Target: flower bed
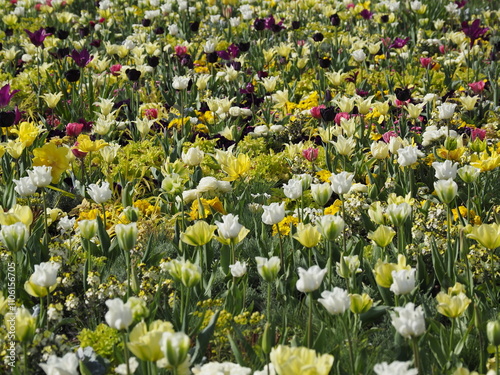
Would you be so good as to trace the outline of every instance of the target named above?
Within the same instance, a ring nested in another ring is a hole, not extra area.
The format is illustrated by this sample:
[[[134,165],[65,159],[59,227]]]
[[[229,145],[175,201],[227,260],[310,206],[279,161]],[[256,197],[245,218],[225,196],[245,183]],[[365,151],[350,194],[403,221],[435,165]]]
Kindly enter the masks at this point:
[[[0,302],[0,372],[18,374],[379,374],[499,374],[500,323],[499,313],[500,179],[499,107],[500,5],[494,1],[265,1],[103,0],[98,2],[49,0],[0,0],[0,191],[0,276],[3,287]]]

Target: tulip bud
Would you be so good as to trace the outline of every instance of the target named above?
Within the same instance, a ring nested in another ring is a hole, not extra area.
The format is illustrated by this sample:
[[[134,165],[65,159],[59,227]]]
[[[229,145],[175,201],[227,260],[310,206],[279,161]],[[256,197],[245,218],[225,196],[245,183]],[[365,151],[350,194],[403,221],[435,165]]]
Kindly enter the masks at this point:
[[[30,342],[33,338],[35,333],[36,325],[36,318],[32,316],[28,309],[22,307],[18,307],[14,318],[12,315],[14,314],[8,314],[5,318],[5,322],[7,327],[7,332],[11,332],[11,325],[14,324],[15,333],[16,339],[20,342]]]
[[[496,321],[491,321],[487,323],[487,328],[486,326],[487,332],[487,337],[491,345],[498,346],[500,345],[500,321],[498,320],[494,320]]]
[[[383,225],[380,225],[375,231],[368,234],[368,238],[375,242],[380,247],[384,248],[389,245],[392,241],[396,233],[391,227]]]
[[[29,234],[28,228],[23,222],[18,222],[11,225],[2,225],[0,232],[0,241],[4,243],[8,250],[13,253],[20,251],[24,247],[28,240]]]
[[[281,266],[281,262],[279,257],[274,256],[268,259],[261,257],[256,257],[255,259],[257,263],[258,272],[262,276],[265,281],[269,282],[273,282],[276,278]]]
[[[138,234],[137,224],[134,222],[129,224],[116,224],[115,229],[116,237],[120,248],[124,251],[128,251],[132,250],[135,246]]]
[[[127,206],[123,211],[123,215],[131,222],[137,222],[139,218],[139,212],[138,208],[130,206]]]
[[[440,200],[445,204],[449,204],[453,201],[456,196],[458,192],[458,186],[451,178],[446,180],[440,180],[434,183],[434,187],[437,195]]]
[[[190,345],[190,337],[183,332],[170,333],[172,332],[165,332],[162,337],[162,349],[169,366],[171,366],[175,368],[182,364],[187,359],[188,352]]]
[[[457,149],[458,145],[458,142],[456,138],[451,137],[447,137],[444,143],[444,148],[445,146],[446,150],[451,151]]]
[[[83,220],[78,223],[78,226],[80,230],[80,236],[88,240],[92,239],[96,234],[97,233],[98,225],[97,227],[97,222],[94,218],[94,220]]]
[[[351,294],[350,297],[351,302],[350,306],[350,310],[354,313],[357,314],[361,314],[367,312],[371,308],[373,304],[373,300],[368,294],[364,293],[362,295],[356,294]]]
[[[262,350],[265,354],[269,354],[271,351],[273,347],[274,343],[274,339],[275,331],[271,329],[271,325],[268,321],[265,326],[264,331],[262,338]]]
[[[127,301],[126,306],[127,304],[130,308],[132,312],[133,320],[135,321],[139,321],[143,319],[148,317],[150,312],[147,306],[146,301],[141,298],[137,297],[130,297]]]
[[[329,201],[332,195],[333,191],[330,184],[326,182],[327,183],[319,184],[312,184],[311,187],[311,194],[314,200],[318,205],[322,207],[323,206]]]

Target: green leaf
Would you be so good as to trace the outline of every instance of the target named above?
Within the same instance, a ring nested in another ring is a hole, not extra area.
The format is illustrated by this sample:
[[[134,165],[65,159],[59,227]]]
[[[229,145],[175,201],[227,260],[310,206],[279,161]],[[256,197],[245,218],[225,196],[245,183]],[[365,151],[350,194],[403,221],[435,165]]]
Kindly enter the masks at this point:
[[[196,364],[200,362],[204,355],[207,349],[210,340],[213,335],[220,312],[221,311],[217,311],[212,317],[209,323],[198,335],[196,339],[196,344],[194,349],[191,355],[191,361],[190,365]]]

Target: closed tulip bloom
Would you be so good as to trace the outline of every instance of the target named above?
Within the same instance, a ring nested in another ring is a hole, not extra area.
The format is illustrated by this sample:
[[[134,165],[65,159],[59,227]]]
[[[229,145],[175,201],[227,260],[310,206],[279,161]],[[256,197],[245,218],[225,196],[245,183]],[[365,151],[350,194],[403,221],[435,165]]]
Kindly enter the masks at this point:
[[[44,262],[34,266],[35,269],[29,280],[32,283],[39,286],[48,288],[54,286],[57,282],[57,273],[62,264],[49,262]]]
[[[321,269],[319,266],[315,265],[306,270],[300,267],[298,268],[299,280],[297,280],[296,285],[297,289],[301,292],[306,293],[311,292],[317,290],[320,286],[327,271],[327,269]]]
[[[172,87],[176,90],[185,90],[187,89],[189,84],[190,78],[186,76],[176,76],[174,77],[173,78]]]
[[[390,290],[396,295],[402,295],[410,293],[415,287],[415,277],[416,269],[413,268],[409,270],[404,269],[397,271],[392,271],[393,282],[390,287]]]
[[[108,307],[108,311],[105,315],[106,322],[109,326],[118,330],[127,329],[133,321],[133,317],[131,308],[127,305],[119,298],[111,299],[106,301],[106,306]]]
[[[411,206],[407,203],[404,202],[399,204],[392,204],[388,205],[387,210],[387,214],[391,223],[396,227],[401,226],[409,217],[411,213]]]
[[[78,369],[79,365],[79,360],[75,353],[69,352],[71,353],[67,353],[62,357],[58,357],[55,355],[50,355],[46,363],[40,363],[39,365],[47,375],[77,375],[80,373]]]
[[[262,220],[265,224],[269,225],[273,225],[277,224],[283,220],[285,216],[285,202],[280,203],[272,203],[267,206],[262,206],[264,212],[262,215]]]
[[[409,270],[412,268],[408,265],[406,265],[406,257],[401,254],[398,257],[398,263],[389,263],[386,261],[378,260],[374,268],[375,282],[380,286],[386,288],[390,288],[393,283],[393,279],[392,272],[395,271],[405,270]]]
[[[452,319],[456,318],[462,315],[472,301],[467,297],[465,293],[460,293],[456,295],[451,295],[447,293],[441,292],[435,297],[438,303],[437,309],[439,313]]]
[[[330,199],[333,193],[333,190],[328,182],[324,182],[326,183],[318,184],[312,184],[311,187],[311,194],[315,202],[320,206],[324,206]]]
[[[446,204],[450,204],[458,194],[458,186],[456,182],[451,179],[445,180],[440,180],[434,183],[435,190],[438,197],[442,202]]]
[[[167,271],[171,274],[172,278],[177,281],[182,283],[185,287],[192,287],[198,284],[201,279],[201,274],[202,270],[198,265],[194,264],[189,261],[181,260],[173,260],[168,262],[166,266]]]
[[[384,211],[384,210],[380,201],[377,201],[372,203],[368,209],[368,214],[373,223],[384,225],[382,224],[386,224],[387,220],[387,216]]]
[[[151,322],[148,328],[147,324],[143,321],[139,322],[132,330],[129,337],[129,342],[127,342],[127,347],[135,356],[144,361],[148,361],[155,362],[165,357],[161,347],[161,341],[164,333],[167,332],[173,333],[174,331],[171,323],[158,320]]]
[[[247,270],[247,267],[245,262],[241,263],[242,262],[238,261],[236,263],[229,266],[231,274],[233,277],[238,278],[242,277],[246,274]]]
[[[229,214],[222,216],[222,222],[214,221],[217,226],[219,234],[223,237],[229,239],[237,237],[243,227],[238,220],[239,219],[238,215]]]
[[[329,354],[319,355],[315,350],[302,347],[291,347],[282,345],[278,345],[271,350],[270,355],[271,362],[275,370],[278,375],[328,375],[333,365],[334,357]]]
[[[411,364],[411,361],[405,362],[395,361],[389,364],[386,362],[379,363],[374,366],[374,372],[378,375],[418,375],[418,369],[413,369],[409,368]]]
[[[351,294],[350,297],[351,302],[350,306],[350,310],[354,313],[357,314],[361,314],[366,312],[369,311],[373,304],[373,300],[368,294],[364,293],[362,295],[356,294]]]
[[[398,156],[398,163],[403,167],[409,166],[417,162],[418,158],[418,157],[422,157],[425,155],[420,151],[419,151],[417,147],[413,146],[407,146],[397,150]]]
[[[377,141],[379,142],[374,142],[372,143],[370,148],[372,156],[376,159],[377,159],[381,160],[387,158],[389,154],[389,145],[384,142]]]
[[[256,257],[255,260],[256,260],[258,273],[262,276],[265,281],[270,282],[274,281],[276,279],[281,266],[281,262],[279,257],[275,256],[268,259],[261,257]]]
[[[379,246],[383,248],[384,248],[389,245],[392,241],[396,233],[394,229],[388,226],[383,225],[379,225],[375,231],[368,234],[368,238],[372,240],[374,242]]]
[[[10,225],[2,225],[0,231],[0,240],[7,248],[11,252],[17,252],[23,249],[27,242],[29,237],[29,232],[28,228],[24,223],[20,222],[15,223]]]
[[[345,227],[345,223],[341,216],[334,215],[323,215],[317,225],[317,229],[323,237],[329,241],[333,241],[341,234]]]
[[[137,222],[133,222],[128,224],[116,224],[115,229],[116,237],[120,248],[124,251],[128,251],[132,250],[135,246],[137,239],[138,235]]]
[[[349,279],[351,275],[353,275],[361,272],[359,256],[357,255],[343,256],[343,254],[340,258],[340,262],[336,262],[336,271],[339,276],[345,279]]]
[[[32,316],[29,310],[23,306],[16,309],[15,318],[11,320],[11,313],[7,313],[5,316],[4,321],[8,332],[12,332],[15,331],[15,335],[17,340],[22,343],[25,342],[30,342],[33,338],[35,334],[36,326],[36,317]]]
[[[471,233],[467,235],[468,238],[472,238],[478,242],[483,246],[490,250],[494,250],[500,246],[500,225],[496,223],[490,224],[482,224],[478,226],[473,226]]]
[[[338,174],[332,174],[329,179],[330,179],[332,186],[333,191],[337,194],[341,195],[342,194],[347,194],[350,190],[352,186],[352,183],[354,176],[352,173],[349,173],[344,171]]]
[[[30,179],[33,184],[34,185],[38,187],[44,187],[49,186],[52,180],[52,176],[51,171],[52,171],[52,167],[48,166],[35,166],[32,170],[28,170],[27,172]]]
[[[204,152],[197,147],[193,147],[188,149],[186,153],[183,152],[181,156],[182,161],[186,164],[190,166],[195,166],[200,164],[203,160],[204,156]]]
[[[457,104],[453,103],[443,103],[443,104],[437,107],[437,108],[439,112],[438,116],[440,120],[445,120],[450,119],[453,115]]]
[[[181,241],[192,246],[202,246],[211,241],[214,235],[215,230],[218,227],[214,225],[209,225],[206,221],[200,220],[195,222],[195,224],[189,227],[182,233],[180,237]]]
[[[18,180],[14,179],[12,180],[15,184],[14,190],[22,197],[26,197],[32,195],[36,192],[37,188],[37,186],[33,184],[33,183],[30,177],[23,177]]]
[[[499,346],[500,344],[500,322],[497,318],[497,320],[491,321],[488,322],[486,328],[487,338],[491,345],[495,346]]]
[[[283,185],[284,195],[290,199],[297,199],[301,197],[302,195],[302,184],[300,180],[294,179],[290,179],[287,184]]]
[[[321,294],[322,298],[318,299],[318,300],[325,308],[328,312],[333,315],[342,314],[350,308],[351,300],[347,291],[340,288],[336,287],[331,291],[323,291]]]
[[[443,162],[433,162],[432,165],[435,170],[435,177],[440,180],[455,179],[456,175],[457,175],[458,163],[455,163],[450,160],[447,160]]]
[[[395,307],[395,313],[391,313],[392,324],[396,329],[399,334],[405,338],[417,337],[422,335],[425,331],[425,320],[423,310],[421,305],[417,307],[411,302],[402,307]]]
[[[89,240],[93,238],[96,235],[98,227],[97,220],[93,219],[95,220],[82,220],[78,222],[78,229],[79,227],[81,237],[85,238]]]
[[[190,337],[183,332],[177,332],[173,333],[169,332],[165,332],[162,337],[161,346],[165,358],[169,366],[171,366],[175,368],[182,364],[186,360],[190,346]]]
[[[356,146],[356,142],[354,138],[350,137],[346,138],[340,134],[337,138],[337,141],[331,141],[337,151],[338,155],[350,156],[354,150]]]
[[[301,243],[304,247],[310,248],[316,246],[319,242],[321,238],[321,235],[317,229],[309,223],[307,224],[299,223],[297,227],[297,233],[292,237]]]
[[[112,196],[112,191],[110,188],[109,182],[105,181],[103,182],[102,182],[100,186],[96,184],[90,184],[87,190],[87,192],[92,200],[99,204],[102,204],[109,200]]]
[[[461,179],[466,183],[470,184],[477,180],[481,171],[479,168],[474,167],[470,165],[466,165],[458,169],[458,174]]]
[[[366,55],[364,51],[361,49],[359,49],[352,52],[351,55],[356,62],[362,62],[366,59]]]

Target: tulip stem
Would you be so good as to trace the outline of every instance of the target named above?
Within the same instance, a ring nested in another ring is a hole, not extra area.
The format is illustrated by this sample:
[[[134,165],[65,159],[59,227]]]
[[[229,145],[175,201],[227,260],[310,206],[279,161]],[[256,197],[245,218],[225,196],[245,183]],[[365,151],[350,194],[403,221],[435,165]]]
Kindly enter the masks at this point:
[[[271,322],[271,314],[270,310],[271,304],[271,282],[268,282],[267,289],[267,300],[266,313],[268,322]]]
[[[355,365],[352,340],[349,328],[346,323],[344,319],[345,314],[340,315],[340,320],[344,329],[348,343],[349,351],[349,357],[350,361],[351,373],[354,374],[355,372]]]
[[[499,346],[495,346],[495,362],[496,374],[499,375],[500,375],[500,365],[499,350]]]
[[[412,346],[414,357],[414,364],[415,366],[418,370],[418,374],[422,374],[424,373],[421,368],[420,355],[419,356],[418,343],[418,338],[416,337],[412,337]]]
[[[346,221],[345,206],[345,200],[343,195],[340,195],[342,206],[342,218],[345,222]],[[343,238],[342,236],[343,253],[346,254],[346,229],[344,228],[342,232]]]
[[[313,305],[312,292],[308,292],[308,304],[309,302],[308,311],[308,316],[307,335],[307,346],[308,348],[312,348],[312,321]]]
[[[28,359],[27,361],[28,354],[28,350],[27,343],[25,342],[23,342],[23,359],[24,373],[27,374],[28,374]]]
[[[454,340],[455,322],[455,318],[452,318],[451,321],[451,325],[449,343],[449,355],[451,359],[452,353],[452,351],[454,348],[453,344]]]
[[[280,231],[279,224],[275,224],[276,226],[277,231],[279,239],[280,251],[280,260],[282,265],[284,264],[283,261],[283,243],[282,236]]]
[[[190,288],[188,287],[184,288],[184,286],[181,292],[183,295],[184,293],[184,289],[187,289],[186,294],[184,300],[184,305],[182,319],[182,331],[187,334],[188,326],[188,312],[187,314],[189,300],[190,296]]]
[[[129,375],[131,374],[130,369],[129,359],[129,355],[127,347],[127,335],[125,331],[123,331],[122,334],[124,349],[125,362],[126,362],[127,375]]]
[[[103,225],[105,232],[107,227],[106,214],[106,209],[104,203],[100,204],[102,205],[103,215]]]
[[[42,188],[42,195],[43,207],[44,227],[45,231],[43,239],[44,246],[48,249],[48,244],[49,240],[48,235],[49,237],[48,226],[47,208],[46,193],[45,188]]]

